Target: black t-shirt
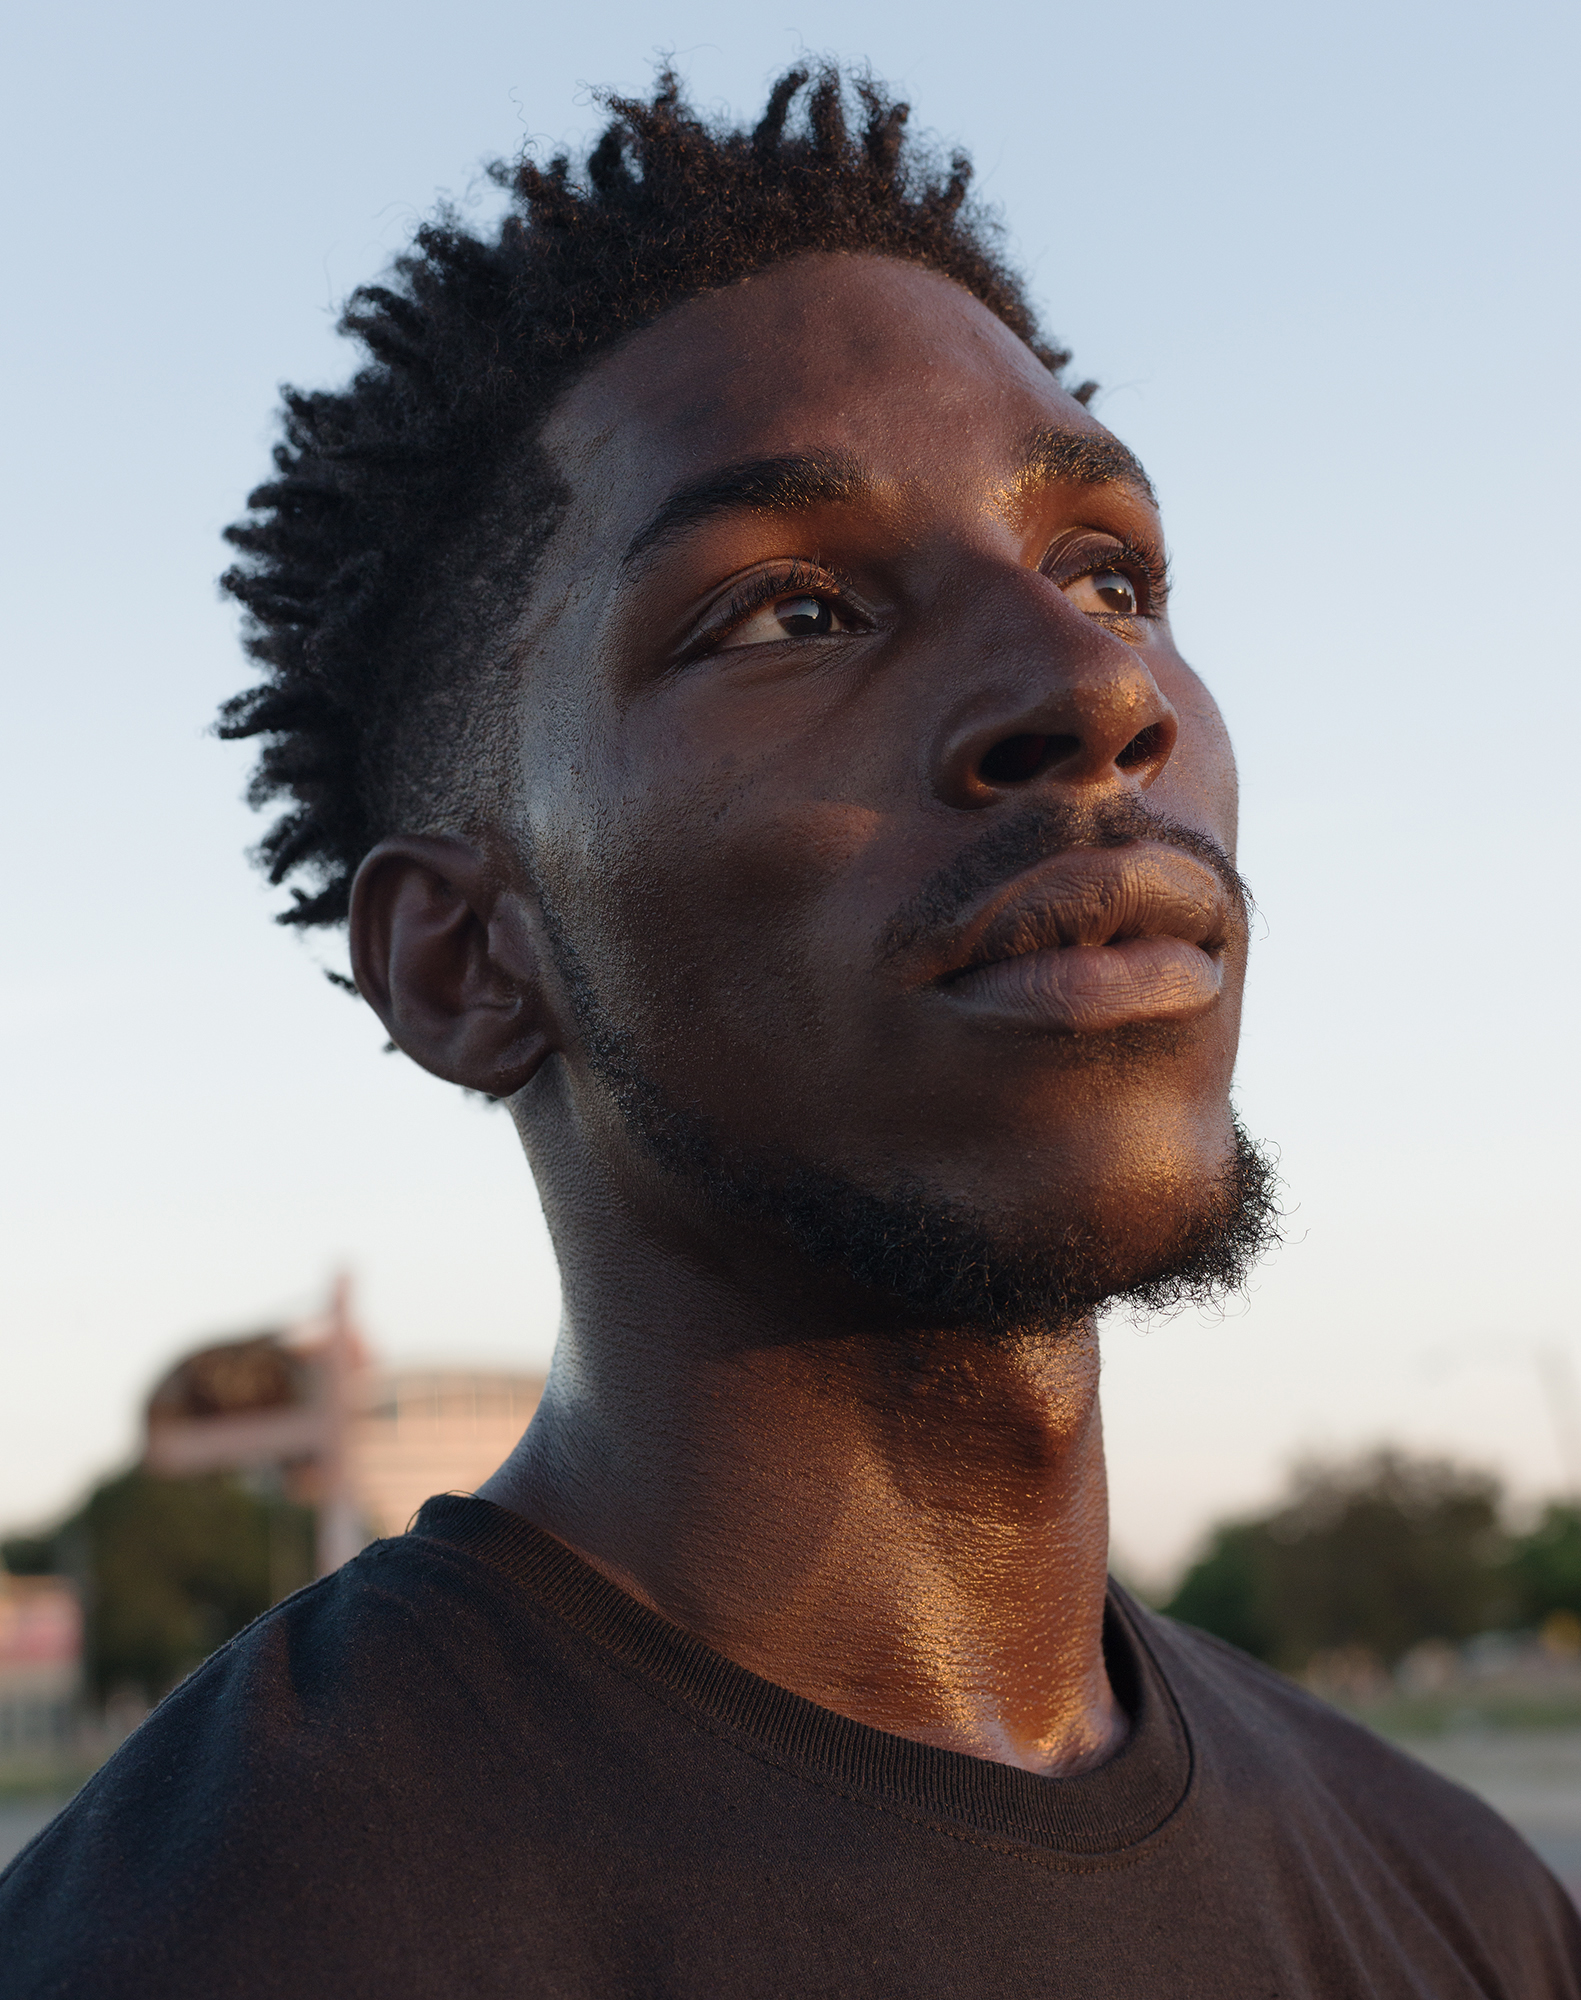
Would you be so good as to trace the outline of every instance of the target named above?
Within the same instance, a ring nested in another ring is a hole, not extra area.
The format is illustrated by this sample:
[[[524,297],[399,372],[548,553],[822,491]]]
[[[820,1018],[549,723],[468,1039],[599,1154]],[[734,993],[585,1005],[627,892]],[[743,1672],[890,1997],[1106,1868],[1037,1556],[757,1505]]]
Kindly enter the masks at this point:
[[[9,2000],[227,2000],[227,1996],[475,1996],[632,1997],[895,1996],[1334,2000],[1341,1996],[1581,1996],[1581,1925],[1564,1892],[1509,1827],[1476,1800],[1226,1646],[1148,1613],[1115,1588],[1105,1629],[1109,1671],[1133,1724],[1123,1749],[1099,1770],[1058,1780],[895,1737],[839,1717],[737,1667],[634,1601],[526,1520],[472,1498],[430,1501],[412,1533],[376,1546],[252,1625],[176,1690],[0,1880],[0,1992]]]

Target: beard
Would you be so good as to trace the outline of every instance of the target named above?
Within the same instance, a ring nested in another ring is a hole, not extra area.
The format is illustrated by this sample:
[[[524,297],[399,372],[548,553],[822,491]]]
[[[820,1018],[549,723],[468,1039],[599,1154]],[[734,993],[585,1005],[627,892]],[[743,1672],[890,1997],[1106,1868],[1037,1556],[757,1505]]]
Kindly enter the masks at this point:
[[[1122,1266],[1108,1232],[1091,1220],[1035,1216],[1015,1226],[932,1189],[920,1177],[898,1174],[868,1186],[825,1164],[740,1146],[695,1112],[670,1104],[650,1077],[624,1066],[618,1078],[606,1073],[627,1128],[650,1158],[704,1201],[715,1217],[779,1236],[812,1268],[841,1274],[887,1317],[909,1328],[968,1333],[997,1342],[1074,1331],[1103,1307],[1122,1306],[1141,1316],[1217,1306],[1243,1288],[1253,1268],[1279,1241],[1278,1175],[1271,1161],[1230,1110],[1230,1155],[1217,1175],[1177,1197],[1173,1227],[1145,1259]]]
[[[970,1333],[994,1341],[1073,1330],[1108,1305],[1147,1315],[1215,1306],[1242,1289],[1255,1265],[1280,1241],[1279,1178],[1272,1162],[1226,1105],[1229,1145],[1222,1169],[1193,1186],[1157,1190],[1173,1219],[1149,1253],[1123,1252],[1102,1225],[1088,1218],[1047,1215],[1009,1221],[941,1193],[918,1176],[899,1172],[867,1185],[825,1162],[747,1145],[723,1132],[697,1109],[675,1103],[645,1067],[635,1036],[611,1020],[569,935],[539,884],[545,930],[572,1005],[591,1071],[609,1091],[625,1128],[644,1153],[720,1221],[755,1228],[788,1244],[807,1266],[844,1276],[881,1315],[910,1328]],[[971,876],[928,886],[929,916],[960,901],[977,883],[1069,840],[1073,815],[1028,814],[1008,832],[1016,851],[1007,855],[1002,833],[971,858]],[[1244,898],[1244,886],[1220,850],[1136,807],[1121,825],[1097,829],[1100,844],[1117,844],[1144,831],[1206,854]],[[1092,1038],[1084,1059],[1112,1063],[1142,1054],[1154,1035],[1144,1027]]]

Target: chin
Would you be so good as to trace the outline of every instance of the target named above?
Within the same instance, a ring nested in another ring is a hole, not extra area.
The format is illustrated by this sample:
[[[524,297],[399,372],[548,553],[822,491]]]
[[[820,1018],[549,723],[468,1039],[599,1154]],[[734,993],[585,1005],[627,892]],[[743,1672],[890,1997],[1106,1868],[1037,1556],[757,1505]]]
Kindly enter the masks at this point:
[[[684,1145],[675,1126],[645,1134],[648,1150],[738,1239],[743,1222],[780,1242],[802,1266],[830,1275],[864,1315],[918,1329],[969,1332],[993,1339],[1074,1328],[1110,1301],[1125,1300],[1150,1311],[1213,1301],[1238,1288],[1257,1259],[1276,1238],[1275,1178],[1268,1162],[1224,1106],[1215,1121],[1192,1121],[1176,1143],[1123,1144],[1084,1148],[1092,1174],[1067,1153],[1036,1188],[943,1189],[927,1175],[902,1171],[872,1176],[860,1169],[741,1149],[689,1121]]]

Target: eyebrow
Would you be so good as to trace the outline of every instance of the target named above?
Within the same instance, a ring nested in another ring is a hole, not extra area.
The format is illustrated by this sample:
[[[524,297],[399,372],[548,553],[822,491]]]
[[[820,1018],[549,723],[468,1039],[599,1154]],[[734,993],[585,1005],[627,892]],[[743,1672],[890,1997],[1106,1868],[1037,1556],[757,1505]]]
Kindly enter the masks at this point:
[[[1016,484],[1019,489],[1061,483],[1128,486],[1134,489],[1156,508],[1156,493],[1138,458],[1112,434],[1047,428],[1034,431],[1025,445]]]
[[[627,545],[622,561],[625,566],[707,520],[728,512],[793,513],[821,505],[848,504],[872,497],[873,484],[852,460],[834,453],[812,453],[749,460],[717,469],[677,489],[665,499]],[[1019,489],[1059,483],[1126,485],[1156,504],[1152,486],[1137,457],[1110,434],[1046,429],[1035,431],[1025,445],[1014,485]]]
[[[872,484],[852,461],[828,452],[750,460],[716,470],[670,494],[628,544],[623,560],[626,564],[708,519],[727,512],[794,513],[820,505],[851,503],[871,496]]]

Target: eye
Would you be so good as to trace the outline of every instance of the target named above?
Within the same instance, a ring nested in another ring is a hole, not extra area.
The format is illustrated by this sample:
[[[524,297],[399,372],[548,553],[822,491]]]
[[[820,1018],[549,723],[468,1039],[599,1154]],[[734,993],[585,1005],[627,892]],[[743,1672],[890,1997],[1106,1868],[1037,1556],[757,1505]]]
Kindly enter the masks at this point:
[[[720,651],[796,638],[831,635],[852,630],[831,597],[803,591],[777,597],[736,624],[720,643]]]
[[[1140,616],[1141,606],[1138,588],[1131,578],[1118,569],[1102,569],[1074,579],[1063,587],[1065,593],[1078,608],[1090,614],[1127,617]]]

